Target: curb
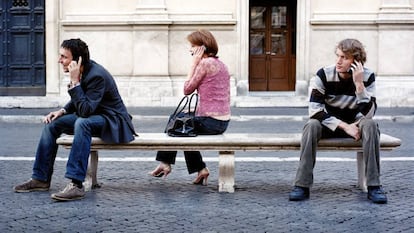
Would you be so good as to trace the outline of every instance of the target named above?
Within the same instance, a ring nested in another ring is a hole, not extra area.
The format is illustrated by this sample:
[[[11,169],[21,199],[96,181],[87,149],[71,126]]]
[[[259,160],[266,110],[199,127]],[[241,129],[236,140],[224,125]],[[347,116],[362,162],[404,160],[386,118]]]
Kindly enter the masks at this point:
[[[307,116],[289,115],[236,115],[231,117],[231,120],[240,122],[247,121],[261,120],[282,121],[290,121],[299,122],[304,121],[309,118]],[[42,123],[43,115],[0,115],[0,123]],[[409,123],[414,122],[414,116],[400,115],[392,116],[380,115],[374,117],[374,120],[404,123]],[[161,115],[133,115],[133,120],[143,120],[141,121],[150,120],[167,120],[169,116]]]

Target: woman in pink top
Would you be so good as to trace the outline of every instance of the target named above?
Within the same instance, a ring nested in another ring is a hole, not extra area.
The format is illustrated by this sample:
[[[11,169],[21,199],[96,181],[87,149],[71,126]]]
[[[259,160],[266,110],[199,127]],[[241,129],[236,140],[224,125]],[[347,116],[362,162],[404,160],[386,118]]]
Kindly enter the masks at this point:
[[[218,49],[217,43],[213,35],[208,30],[198,30],[188,35],[187,39],[191,44],[191,53],[193,57],[193,63],[187,77],[188,78],[184,85],[184,94],[189,95],[196,91],[199,96],[199,103],[196,114],[195,123],[195,129],[199,135],[210,135],[221,134],[227,129],[230,119],[230,76],[226,65],[218,59],[217,55]],[[200,184],[207,185],[207,179],[209,175],[209,171],[205,164],[199,151],[183,151],[189,174],[198,172],[198,175],[192,184]],[[171,171],[171,164],[175,163],[177,151],[158,151],[156,160],[162,162],[149,174],[155,177],[166,177]]]

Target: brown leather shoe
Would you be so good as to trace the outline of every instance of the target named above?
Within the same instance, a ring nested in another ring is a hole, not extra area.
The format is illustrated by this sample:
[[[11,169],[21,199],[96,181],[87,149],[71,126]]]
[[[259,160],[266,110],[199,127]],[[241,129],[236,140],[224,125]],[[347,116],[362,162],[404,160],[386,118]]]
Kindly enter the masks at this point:
[[[53,199],[60,201],[69,201],[76,200],[84,198],[85,194],[84,187],[80,188],[75,185],[74,183],[70,182],[63,190],[57,193],[52,194],[51,197]]]
[[[50,184],[49,182],[45,182],[34,179],[32,179],[22,184],[18,185],[14,187],[14,191],[19,193],[23,193],[35,191],[48,191],[50,186]]]

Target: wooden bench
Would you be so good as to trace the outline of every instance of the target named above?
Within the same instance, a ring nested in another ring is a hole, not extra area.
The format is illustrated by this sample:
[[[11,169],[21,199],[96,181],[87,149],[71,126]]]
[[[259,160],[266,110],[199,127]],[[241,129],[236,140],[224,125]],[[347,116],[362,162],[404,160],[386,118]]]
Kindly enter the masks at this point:
[[[170,137],[163,133],[140,133],[138,137],[133,141],[127,144],[107,144],[97,137],[92,138],[91,154],[86,181],[89,180],[89,186],[95,187],[99,186],[97,180],[98,150],[138,150],[169,151],[176,150],[182,151],[186,150],[190,151],[195,150],[201,151],[205,150],[218,151],[219,157],[219,172],[218,185],[219,192],[234,192],[235,178],[235,161],[234,159],[235,151],[261,151],[300,150],[301,134],[277,134],[255,133],[226,133],[222,135],[215,135],[180,138],[181,137]],[[363,162],[361,148],[361,141],[357,142],[350,138],[333,138],[320,140],[318,150],[331,150],[336,151],[340,150],[353,151],[357,151],[358,187],[366,191],[365,165]],[[386,134],[381,134],[380,141],[380,146],[381,150],[391,150],[401,145],[401,140]],[[61,145],[68,149],[72,146],[73,136],[69,135],[65,135],[57,139],[57,144]]]

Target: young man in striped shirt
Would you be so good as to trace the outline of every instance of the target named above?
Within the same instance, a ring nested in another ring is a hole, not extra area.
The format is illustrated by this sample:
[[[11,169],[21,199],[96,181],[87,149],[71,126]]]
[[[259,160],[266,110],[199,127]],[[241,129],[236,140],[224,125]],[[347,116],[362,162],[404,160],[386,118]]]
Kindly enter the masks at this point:
[[[366,53],[362,43],[355,39],[346,39],[339,42],[335,51],[337,57],[335,65],[321,68],[311,80],[311,92],[309,106],[309,121],[304,125],[301,147],[299,167],[297,171],[294,187],[289,196],[290,201],[301,201],[309,198],[309,189],[313,183],[313,170],[315,163],[317,147],[317,143],[321,138],[338,137],[351,137],[357,140],[362,140],[363,156],[365,162],[368,191],[368,198],[375,203],[387,203],[387,197],[380,184],[380,171],[379,140],[380,134],[378,126],[372,119],[377,108],[375,94],[375,74],[363,66],[366,61]]]

